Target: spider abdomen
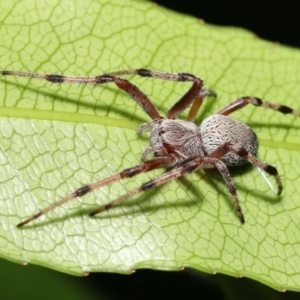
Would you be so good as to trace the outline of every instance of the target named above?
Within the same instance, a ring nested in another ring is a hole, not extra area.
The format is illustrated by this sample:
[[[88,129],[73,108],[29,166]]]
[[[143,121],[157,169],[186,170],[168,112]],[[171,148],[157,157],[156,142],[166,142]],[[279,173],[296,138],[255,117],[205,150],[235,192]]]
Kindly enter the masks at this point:
[[[215,114],[205,119],[201,124],[200,129],[203,143],[203,147],[206,155],[209,155],[217,149],[223,145],[228,142],[237,145],[241,147],[249,153],[255,156],[257,152],[258,146],[258,140],[256,135],[252,129],[245,124],[229,117],[217,114]],[[247,163],[245,159],[237,154],[232,152],[229,152],[222,157],[222,159],[226,165],[235,166]]]

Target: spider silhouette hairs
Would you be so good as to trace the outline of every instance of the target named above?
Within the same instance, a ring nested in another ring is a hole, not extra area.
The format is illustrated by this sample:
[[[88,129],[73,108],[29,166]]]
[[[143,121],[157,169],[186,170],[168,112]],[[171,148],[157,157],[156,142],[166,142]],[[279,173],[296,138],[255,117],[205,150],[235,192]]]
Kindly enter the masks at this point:
[[[18,224],[17,227],[22,227],[59,206],[77,197],[81,197],[94,190],[123,179],[135,176],[141,173],[163,168],[167,170],[164,174],[144,184],[89,214],[93,216],[119,204],[129,198],[169,181],[200,169],[216,168],[222,176],[232,199],[234,207],[241,223],[246,222],[240,206],[235,187],[229,172],[227,166],[237,166],[249,162],[274,177],[278,190],[277,195],[281,194],[283,187],[276,168],[256,158],[258,146],[258,139],[253,130],[245,124],[228,116],[232,113],[250,104],[271,109],[286,114],[291,114],[300,118],[300,113],[286,106],[264,101],[256,97],[242,97],[231,103],[204,120],[199,126],[195,125],[194,120],[203,101],[206,96],[217,96],[214,91],[203,88],[203,82],[200,78],[188,73],[180,73],[176,74],[145,69],[135,69],[113,72],[93,77],[85,77],[42,74],[18,71],[0,71],[0,75],[7,76],[8,75],[42,79],[54,83],[79,83],[95,85],[109,83],[114,83],[140,105],[143,110],[150,116],[151,120],[141,125],[136,132],[141,135],[145,130],[150,129],[150,146],[142,153],[142,163],[136,166],[125,169],[118,173],[80,188],[59,201],[38,212],[31,217]],[[192,82],[192,86],[167,112],[165,117],[161,116],[155,106],[140,89],[121,76],[138,75],[142,77],[150,77],[180,82]],[[175,119],[180,113],[192,105],[186,121]]]

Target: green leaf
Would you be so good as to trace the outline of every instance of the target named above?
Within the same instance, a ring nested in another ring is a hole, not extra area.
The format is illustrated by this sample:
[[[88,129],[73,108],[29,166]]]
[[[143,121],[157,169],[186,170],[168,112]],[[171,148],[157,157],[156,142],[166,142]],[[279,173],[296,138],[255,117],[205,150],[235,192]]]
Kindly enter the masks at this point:
[[[0,82],[0,219],[0,256],[12,261],[37,264],[75,275],[99,271],[129,273],[138,268],[177,270],[188,267],[211,273],[219,272],[235,276],[247,276],[279,290],[299,290],[300,272],[299,184],[300,150],[300,120],[261,108],[249,107],[234,113],[234,117],[244,121],[255,130],[260,140],[259,158],[277,167],[284,182],[283,196],[276,197],[255,167],[241,167],[231,170],[246,221],[244,225],[240,224],[221,176],[215,171],[198,172],[171,182],[137,197],[94,218],[88,217],[87,213],[163,172],[157,171],[119,182],[61,206],[22,229],[15,228],[17,223],[82,186],[140,163],[140,156],[149,143],[146,136],[138,137],[135,132],[139,124],[149,121],[148,116],[128,96],[113,85],[104,85],[95,87],[70,85],[51,85],[47,82],[25,78],[1,77]],[[253,34],[237,28],[222,28],[202,23],[194,18],[173,13],[147,1],[33,1],[5,1],[0,1],[0,69],[87,76],[93,76],[112,71],[145,67],[168,72],[189,72],[200,76],[208,87],[218,92],[218,99],[207,100],[199,114],[198,122],[240,96],[251,95],[300,109],[299,98],[300,51],[260,40]],[[129,77],[129,80],[140,87],[163,113],[189,88],[190,84]],[[186,112],[179,117],[186,118]]]

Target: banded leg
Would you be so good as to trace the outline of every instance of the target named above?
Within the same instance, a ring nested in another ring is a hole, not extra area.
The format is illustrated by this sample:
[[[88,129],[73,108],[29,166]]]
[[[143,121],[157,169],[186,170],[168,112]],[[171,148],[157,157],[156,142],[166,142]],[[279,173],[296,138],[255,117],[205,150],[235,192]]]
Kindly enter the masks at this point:
[[[123,179],[132,177],[144,172],[148,172],[155,169],[162,168],[166,168],[172,166],[173,160],[171,156],[166,157],[160,157],[144,162],[137,166],[130,168],[124,170],[118,173],[106,178],[85,186],[80,188],[71,194],[60,200],[52,204],[46,208],[33,215],[33,216],[18,224],[17,227],[21,227],[29,223],[52,210],[61,205],[77,197],[81,197],[88,193],[100,188],[104,186]]]
[[[88,84],[95,85],[113,82],[121,89],[131,96],[142,108],[150,117],[152,119],[161,119],[162,117],[155,106],[141,90],[127,80],[110,75],[103,75],[92,77],[70,76],[59,75],[49,74],[41,74],[28,72],[14,71],[0,71],[0,75],[7,76],[13,76],[35,78],[45,80],[54,83],[69,83]]]
[[[162,118],[156,108],[144,93],[138,88],[127,80],[119,77],[119,76],[134,75],[138,75],[142,77],[150,77],[179,82],[193,82],[192,86],[185,95],[180,98],[167,112],[167,118],[174,118],[185,109],[199,97],[203,98],[208,95],[215,95],[214,91],[202,92],[203,82],[200,78],[188,73],[179,73],[175,74],[146,69],[135,69],[133,70],[128,70],[112,72],[93,77],[73,76],[69,76],[50,74],[42,74],[29,72],[1,70],[0,75],[7,76],[13,76],[35,78],[46,80],[53,83],[69,83],[88,84],[95,85],[113,82],[121,89],[131,96],[143,109],[152,119],[158,119]]]
[[[179,167],[177,167],[153,180],[146,182],[136,189],[118,198],[112,202],[107,205],[96,210],[90,213],[90,216],[93,216],[111,208],[136,195],[142,192],[147,191],[151,189],[161,185],[166,182],[185,175],[191,173],[200,169],[217,168],[221,174],[231,195],[235,209],[240,220],[243,224],[245,222],[244,218],[237,196],[235,187],[233,183],[229,172],[226,166],[222,161],[217,158],[209,157],[193,157],[195,158],[188,159],[182,162]]]
[[[217,112],[217,114],[226,115],[228,115],[235,111],[240,109],[250,104],[257,106],[268,108],[273,110],[278,111],[284,114],[291,114],[300,117],[300,112],[296,111],[290,107],[274,103],[267,102],[260,99],[261,98],[246,96],[248,97],[242,97],[231,103],[223,108]]]
[[[282,193],[283,187],[281,180],[278,174],[278,172],[276,168],[261,161],[241,147],[239,145],[228,142],[221,146],[209,155],[209,157],[212,157],[220,159],[229,152],[233,152],[242,157],[250,163],[256,166],[270,175],[274,177],[275,180],[278,187],[277,195],[279,195]]]
[[[182,82],[194,82],[191,88],[167,111],[166,118],[173,119],[179,114],[187,108],[190,104],[194,102],[196,98],[201,97],[205,98],[205,93],[201,96],[201,92],[203,87],[203,81],[199,78],[189,73],[171,73],[163,72],[147,69],[137,69],[133,70],[129,70],[119,71],[109,73],[107,74],[113,76],[134,75],[138,75],[142,77],[150,77],[173,81]]]

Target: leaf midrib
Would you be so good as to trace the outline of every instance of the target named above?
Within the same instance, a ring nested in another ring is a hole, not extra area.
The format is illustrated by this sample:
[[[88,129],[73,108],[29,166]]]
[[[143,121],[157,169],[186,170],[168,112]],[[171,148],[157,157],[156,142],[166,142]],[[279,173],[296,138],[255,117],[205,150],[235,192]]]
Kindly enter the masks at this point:
[[[101,117],[94,115],[80,113],[48,111],[36,110],[32,109],[9,107],[2,107],[0,112],[0,116],[4,117],[15,118],[19,118],[32,119],[56,121],[82,123],[89,123],[102,125],[107,126],[136,130],[140,123],[129,120],[113,118],[111,117]]]
[[[124,128],[132,130],[136,130],[140,124],[140,123],[130,120],[113,118],[111,117],[101,117],[94,115],[87,114],[75,112],[76,113],[68,112],[46,111],[22,108],[10,107],[2,107],[0,112],[0,116],[11,118],[18,118],[33,119],[42,120],[59,121],[66,122],[85,123],[89,123],[119,128]],[[260,138],[260,145],[266,147],[276,149],[280,149],[278,148],[294,151],[298,151],[300,148],[300,143],[295,143],[287,142],[283,143],[278,141],[274,141]]]

